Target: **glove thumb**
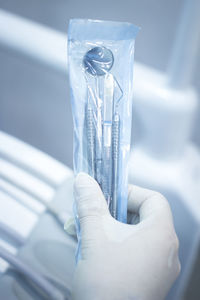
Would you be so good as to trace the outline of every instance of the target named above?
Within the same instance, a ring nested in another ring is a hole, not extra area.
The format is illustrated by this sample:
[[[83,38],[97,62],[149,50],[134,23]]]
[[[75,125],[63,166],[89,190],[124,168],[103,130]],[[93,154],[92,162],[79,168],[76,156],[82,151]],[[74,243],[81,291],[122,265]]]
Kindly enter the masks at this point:
[[[87,235],[87,238],[92,238],[93,233],[97,234],[100,224],[101,217],[109,213],[108,206],[99,185],[92,177],[85,173],[79,173],[75,179],[74,188],[74,193],[77,210],[78,216],[79,217],[82,239],[84,239],[84,236]]]

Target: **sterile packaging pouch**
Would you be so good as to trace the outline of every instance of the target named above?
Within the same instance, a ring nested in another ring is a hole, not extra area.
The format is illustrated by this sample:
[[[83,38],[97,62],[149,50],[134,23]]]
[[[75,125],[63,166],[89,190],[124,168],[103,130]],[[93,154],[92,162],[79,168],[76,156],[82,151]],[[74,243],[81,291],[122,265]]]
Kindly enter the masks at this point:
[[[139,28],[130,23],[106,21],[79,19],[73,19],[69,21],[68,38],[68,55],[69,73],[71,92],[71,99],[74,128],[74,170],[75,174],[82,172],[87,173],[96,179],[100,186],[107,202],[112,216],[122,222],[126,222],[127,216],[128,162],[130,146],[132,110],[133,88],[133,73],[134,51],[135,38],[138,32]],[[77,221],[78,229],[78,238],[80,243],[81,234],[79,228],[79,224]]]

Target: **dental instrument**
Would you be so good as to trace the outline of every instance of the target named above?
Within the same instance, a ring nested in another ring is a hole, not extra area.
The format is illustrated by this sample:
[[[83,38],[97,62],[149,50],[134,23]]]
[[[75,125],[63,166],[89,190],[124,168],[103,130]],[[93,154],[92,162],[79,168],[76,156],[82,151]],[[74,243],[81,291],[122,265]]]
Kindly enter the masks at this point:
[[[92,114],[92,108],[88,104],[87,110],[87,114],[86,118],[88,119],[88,116],[90,116],[90,122],[86,123],[88,124],[87,130],[87,134],[94,133],[93,127],[95,130],[95,143],[92,136],[92,144],[91,142],[91,138],[89,135],[88,144],[88,154],[90,169],[91,170],[95,164],[95,172],[94,177],[101,186],[102,184],[102,178],[101,174],[102,168],[102,133],[103,135],[102,128],[102,106],[103,102],[102,95],[102,85],[104,84],[104,80],[100,78],[100,77],[105,75],[112,67],[114,60],[113,55],[111,51],[105,47],[95,47],[87,51],[83,59],[83,64],[86,72],[93,76],[95,79],[95,89],[94,93],[92,93],[96,108],[96,126],[94,126],[94,122],[92,121],[94,117]],[[94,153],[95,157],[95,162],[90,160],[91,153]],[[91,90],[87,84],[89,92]],[[93,148],[93,147],[95,147],[95,152]],[[89,102],[89,96],[88,99]]]
[[[119,101],[114,101],[114,92],[115,86],[118,86],[121,92],[120,100],[123,94],[119,84],[112,74],[109,72],[113,66],[114,62],[114,57],[112,51],[105,47],[95,47],[86,52],[83,60],[83,64],[86,72],[95,77],[96,90],[95,91],[96,106],[94,104],[94,109],[96,108],[96,114],[92,112],[92,107],[90,104],[89,91],[87,94],[88,99],[87,100],[86,117],[87,125],[87,142],[88,156],[89,174],[95,178],[101,187],[104,195],[112,214],[116,219],[117,215],[117,198],[118,180],[119,138],[120,124],[118,111],[117,109]],[[96,123],[94,126],[94,115],[96,115]],[[88,79],[87,81],[87,86],[89,90]]]
[[[103,145],[102,158],[103,163],[102,176],[102,190],[109,207],[112,205],[112,165],[113,161],[112,152],[112,131],[113,111],[113,107],[114,85],[114,80],[113,75],[109,73],[105,75],[104,84],[103,107],[103,142],[102,140]]]
[[[111,210],[112,216],[117,219],[117,215],[118,205],[117,201],[118,181],[118,168],[119,162],[118,164],[119,156],[119,145],[120,125],[120,118],[118,113],[117,111],[114,115],[113,121],[112,140],[112,146],[113,168],[113,173],[112,182],[113,190],[112,197]]]
[[[95,135],[95,131],[93,121],[93,113],[90,96],[90,92],[88,91],[88,97],[86,108],[86,121],[87,139],[87,145],[88,163],[88,171],[90,175],[90,176],[95,177],[95,140],[94,142]]]
[[[47,299],[58,300],[67,300],[67,298],[52,284],[43,276],[38,272],[32,269],[19,258],[14,255],[7,250],[0,246],[0,257],[6,261],[11,265],[20,273],[24,275],[40,289],[49,298]]]
[[[84,67],[87,72],[93,76],[99,76],[106,75],[111,69],[113,65],[114,61],[113,53],[110,50],[103,46],[98,46],[88,50],[84,57],[83,62]]]
[[[113,163],[113,167],[112,172],[113,170],[112,179],[112,188],[113,188],[111,208],[112,216],[117,219],[118,219],[118,203],[117,199],[118,195],[118,179],[119,173],[118,175],[119,165],[119,157],[120,137],[120,123],[119,106],[120,100],[121,100],[123,96],[123,92],[117,80],[115,78],[115,89],[118,93],[115,94],[115,104],[113,108],[113,117],[112,138],[112,151]]]

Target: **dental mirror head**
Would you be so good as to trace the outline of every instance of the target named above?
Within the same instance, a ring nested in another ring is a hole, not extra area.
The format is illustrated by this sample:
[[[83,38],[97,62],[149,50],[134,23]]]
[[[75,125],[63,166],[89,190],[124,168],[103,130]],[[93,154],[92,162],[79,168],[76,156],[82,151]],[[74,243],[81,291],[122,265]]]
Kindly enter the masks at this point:
[[[104,75],[111,70],[112,67],[114,62],[114,57],[112,51],[110,50],[105,47],[99,47],[99,46],[93,48],[86,53],[83,59],[83,64],[86,71],[93,76],[102,76]]]

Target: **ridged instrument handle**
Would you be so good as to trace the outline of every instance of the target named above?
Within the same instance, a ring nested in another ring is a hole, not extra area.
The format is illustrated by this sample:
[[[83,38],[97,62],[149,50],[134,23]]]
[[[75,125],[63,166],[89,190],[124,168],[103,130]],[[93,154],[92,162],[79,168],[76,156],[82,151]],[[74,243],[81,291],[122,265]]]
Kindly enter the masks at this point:
[[[112,140],[112,148],[113,166],[113,170],[112,193],[112,200],[111,213],[113,217],[117,219],[117,209],[118,204],[117,200],[118,188],[118,175],[119,155],[119,145],[120,125],[120,118],[118,113],[115,113],[113,120]]]
[[[93,112],[92,107],[88,104],[86,109],[86,113],[87,139],[87,146],[88,164],[88,171],[89,175],[95,178],[95,133],[93,121]]]

